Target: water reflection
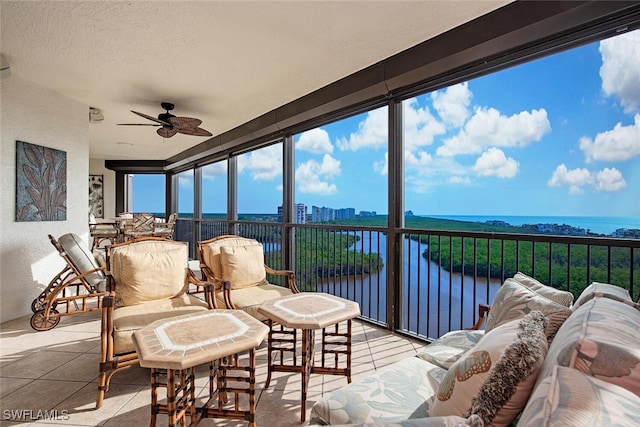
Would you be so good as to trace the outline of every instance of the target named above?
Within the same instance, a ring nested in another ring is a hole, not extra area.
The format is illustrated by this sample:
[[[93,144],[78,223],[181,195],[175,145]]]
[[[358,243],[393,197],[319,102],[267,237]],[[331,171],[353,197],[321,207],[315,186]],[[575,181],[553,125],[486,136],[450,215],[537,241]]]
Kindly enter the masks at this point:
[[[422,255],[427,245],[416,241],[404,239],[404,276],[401,300],[401,329],[433,338],[452,330],[472,326],[478,303],[486,303],[491,300],[500,284],[500,280],[476,278],[455,273],[451,274],[438,266],[436,262],[426,260]],[[363,316],[386,323],[386,281],[387,277],[386,252],[386,235],[380,232],[359,231],[360,240],[349,249],[365,253],[379,253],[386,264],[379,273],[344,277],[340,280],[328,279],[317,285],[316,290],[333,294],[359,302]]]

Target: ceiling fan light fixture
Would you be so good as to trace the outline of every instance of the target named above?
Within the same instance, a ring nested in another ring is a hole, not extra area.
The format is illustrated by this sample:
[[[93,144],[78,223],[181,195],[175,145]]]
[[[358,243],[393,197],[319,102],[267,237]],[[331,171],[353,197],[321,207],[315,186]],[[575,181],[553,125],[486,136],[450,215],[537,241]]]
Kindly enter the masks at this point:
[[[155,126],[160,128],[156,131],[162,138],[170,138],[178,133],[195,136],[212,136],[211,133],[199,127],[202,122],[200,119],[187,117],[177,117],[169,112],[175,107],[172,103],[162,102],[161,106],[167,111],[158,115],[157,118],[146,114],[131,110],[131,112],[139,116],[148,119],[156,124],[137,124],[123,123],[118,125],[139,126]]]
[[[104,116],[99,108],[90,107],[89,110],[89,119],[90,123],[94,123],[99,122],[104,120]]]

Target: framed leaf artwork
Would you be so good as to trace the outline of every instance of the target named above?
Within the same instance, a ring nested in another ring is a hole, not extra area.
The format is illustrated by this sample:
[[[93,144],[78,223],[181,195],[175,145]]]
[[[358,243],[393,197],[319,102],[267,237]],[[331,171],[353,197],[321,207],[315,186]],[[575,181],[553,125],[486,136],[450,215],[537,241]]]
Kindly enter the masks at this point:
[[[67,174],[66,152],[21,141],[16,141],[16,221],[20,222],[33,221],[65,221],[67,214],[66,210],[67,188],[66,184]]]
[[[104,201],[103,194],[103,175],[89,175],[89,212],[93,214],[97,218],[104,218],[104,212],[103,205]]]

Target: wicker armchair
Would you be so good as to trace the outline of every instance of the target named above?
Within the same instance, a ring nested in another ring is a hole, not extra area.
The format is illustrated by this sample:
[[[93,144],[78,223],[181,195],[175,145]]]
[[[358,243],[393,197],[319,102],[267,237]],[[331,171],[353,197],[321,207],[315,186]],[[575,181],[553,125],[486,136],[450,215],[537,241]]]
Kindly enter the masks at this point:
[[[116,222],[110,223],[105,223],[101,224],[97,222],[95,215],[90,213],[88,222],[90,234],[92,240],[92,244],[91,248],[92,250],[101,245],[103,241],[108,241],[112,244],[118,242],[120,231]]]
[[[124,240],[138,239],[144,237],[153,237],[155,228],[155,215],[148,213],[138,213],[133,215],[133,219],[125,221],[123,234]]]
[[[275,270],[264,264],[264,255],[262,245],[256,240],[233,235],[224,235],[199,242],[198,251],[201,271],[206,279],[223,292],[217,292],[218,306],[233,309],[242,309],[259,320],[266,321],[266,317],[257,311],[258,307],[266,300],[300,292],[296,286],[294,272],[289,270]],[[281,286],[269,283],[265,274],[283,276],[286,280],[286,286]]]
[[[138,358],[132,338],[133,333],[156,320],[216,308],[213,286],[209,283],[200,281],[188,267],[188,247],[186,243],[151,237],[123,242],[106,248],[106,260],[108,271],[108,288],[111,292],[102,299],[101,345],[100,370],[96,408],[101,407],[112,376],[117,372],[138,364]],[[201,298],[195,297],[196,293],[202,293]]]
[[[167,222],[155,222],[155,228],[153,233],[154,237],[160,237],[171,240],[173,240],[175,223],[177,219],[177,213],[172,213],[168,218]]]

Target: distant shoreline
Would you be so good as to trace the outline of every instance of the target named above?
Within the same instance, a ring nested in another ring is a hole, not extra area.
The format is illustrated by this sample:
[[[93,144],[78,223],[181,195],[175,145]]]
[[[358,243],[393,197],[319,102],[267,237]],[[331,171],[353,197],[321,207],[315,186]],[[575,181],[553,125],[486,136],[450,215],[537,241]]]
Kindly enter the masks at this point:
[[[411,214],[409,210],[405,217],[407,223],[414,221],[420,222],[433,220],[437,222],[455,222],[466,223],[466,227],[460,229],[467,229],[474,224],[479,224],[481,231],[485,227],[512,228],[512,231],[540,234],[552,234],[584,236],[597,236],[623,238],[640,238],[640,217],[607,217],[585,216],[517,216],[495,215],[439,215]],[[244,221],[263,220],[277,222],[277,213],[246,213],[239,215],[239,219]],[[343,221],[334,221],[338,223],[355,223],[366,222],[370,224],[386,221],[387,215],[378,215],[366,217],[357,217],[353,220]],[[204,213],[202,219],[214,219],[223,220],[227,218],[225,214]],[[179,218],[191,218],[192,214],[180,213]]]

